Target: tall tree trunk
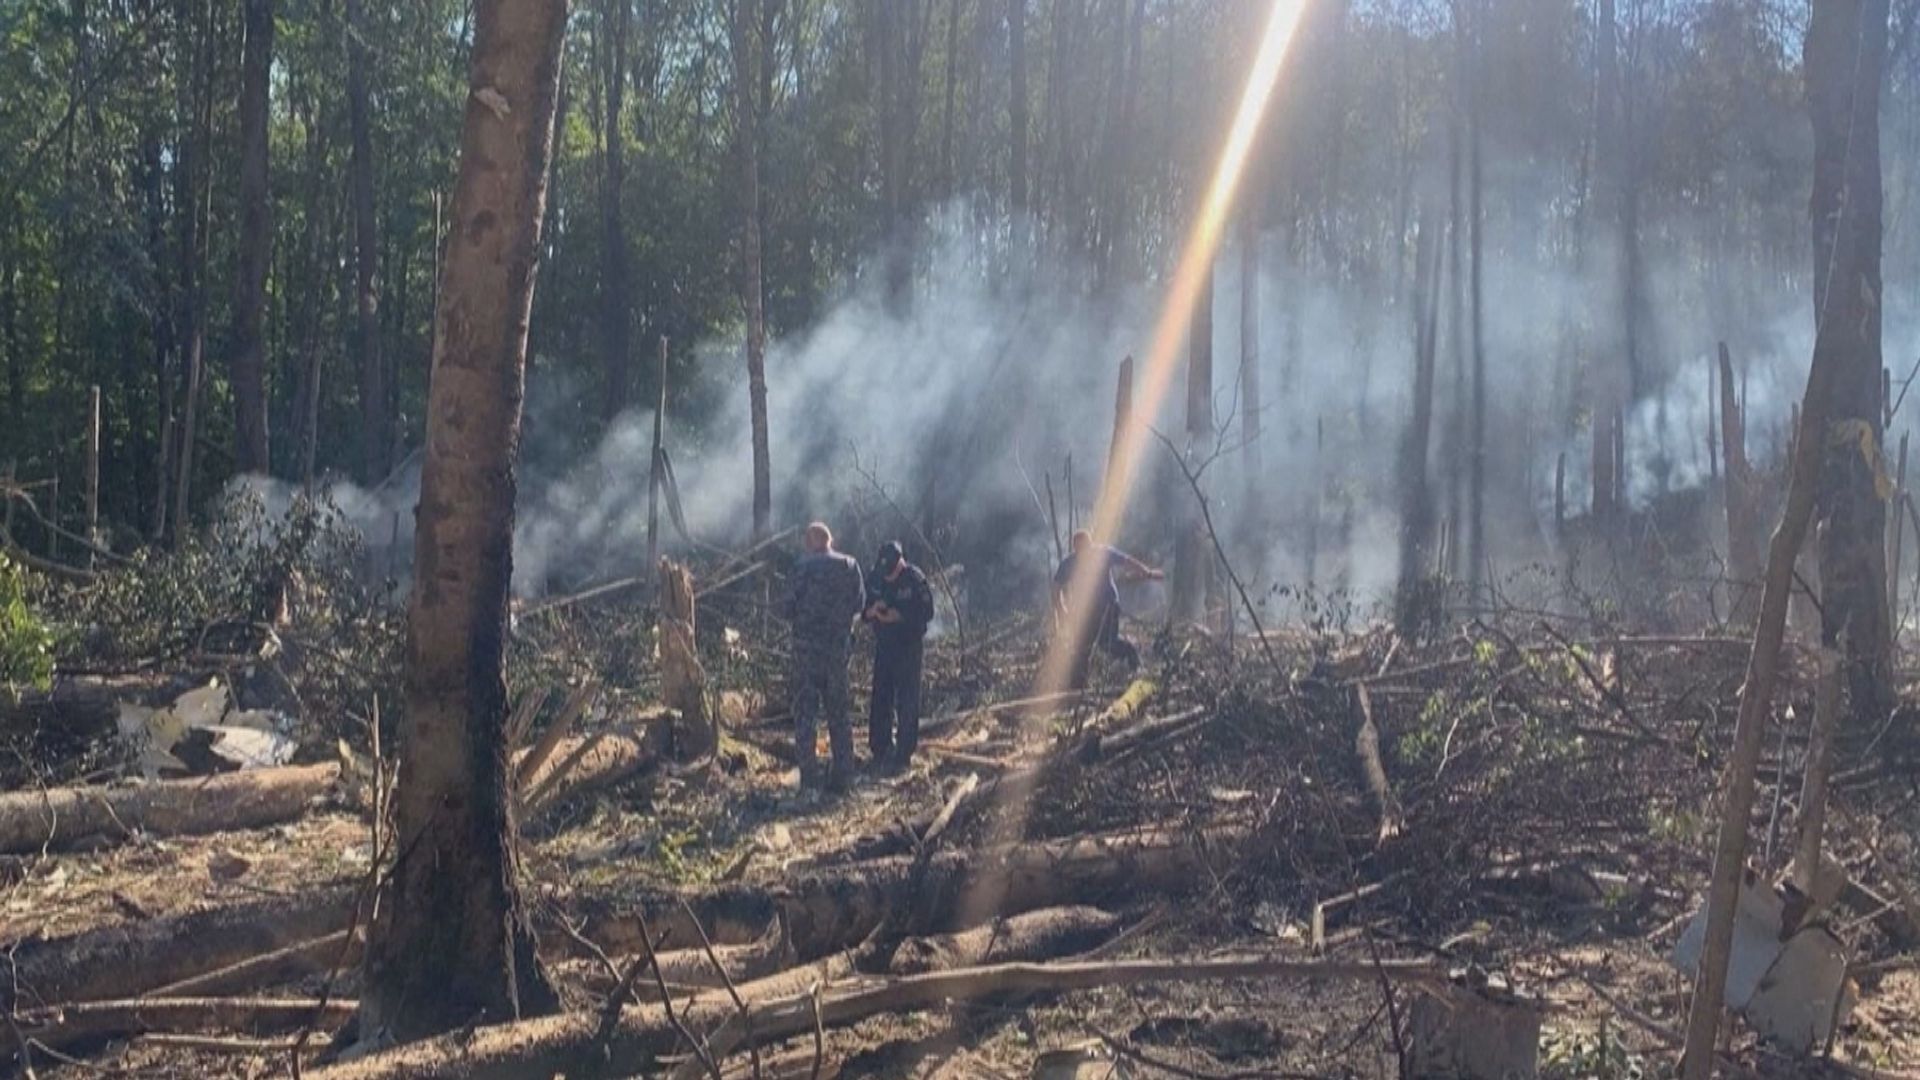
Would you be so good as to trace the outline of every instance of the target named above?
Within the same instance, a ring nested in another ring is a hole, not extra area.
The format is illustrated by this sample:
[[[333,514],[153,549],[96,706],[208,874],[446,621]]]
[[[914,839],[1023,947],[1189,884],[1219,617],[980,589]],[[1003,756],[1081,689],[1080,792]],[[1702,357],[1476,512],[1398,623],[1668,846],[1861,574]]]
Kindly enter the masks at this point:
[[[151,447],[154,472],[154,496],[148,534],[155,543],[164,539],[173,420],[172,401],[173,367],[173,327],[167,286],[158,271],[167,265],[165,205],[162,189],[163,163],[159,135],[150,133],[143,140],[142,184],[145,207],[148,258],[156,271],[156,283],[151,302],[152,369],[154,393],[153,443]]]
[[[1206,269],[1195,304],[1189,331],[1188,373],[1186,407],[1186,453],[1197,472],[1201,462],[1212,453],[1215,430],[1213,408],[1212,310],[1214,291],[1212,267]],[[1176,620],[1197,621],[1204,616],[1214,558],[1200,510],[1188,498],[1178,501],[1180,529],[1177,539],[1171,613]]]
[[[1470,106],[1469,203],[1471,295],[1472,379],[1471,456],[1469,483],[1469,559],[1468,581],[1477,600],[1489,573],[1485,520],[1487,386],[1483,290],[1484,268],[1483,148],[1484,33],[1484,5],[1477,0],[1472,33],[1475,62],[1471,66],[1469,96]]]
[[[627,70],[626,59],[631,0],[603,0],[602,19],[604,34],[601,48],[604,114],[604,149],[601,197],[602,219],[602,250],[601,315],[605,386],[604,415],[609,421],[625,409],[631,393],[632,376],[630,255],[623,225],[622,200],[625,183],[624,139],[621,126]]]
[[[1010,90],[1009,107],[1010,130],[1009,171],[1009,194],[1012,223],[1013,257],[1016,266],[1025,267],[1028,227],[1028,133],[1029,129],[1026,42],[1026,0],[1007,0],[1007,16],[1009,39]]]
[[[941,198],[951,199],[955,190],[953,151],[954,118],[956,99],[960,12],[960,0],[949,0],[944,55],[943,80],[943,97],[940,156]]]
[[[746,321],[745,351],[748,380],[753,466],[753,539],[757,542],[769,535],[771,514],[770,440],[765,369],[765,340],[759,162],[760,112],[755,100],[761,54],[771,38],[756,43],[753,14],[749,0],[735,0],[731,26],[735,70],[734,77],[737,149],[741,171],[742,265],[741,295]]]
[[[1429,452],[1432,435],[1438,328],[1440,249],[1434,233],[1441,231],[1427,214],[1418,227],[1414,293],[1414,345],[1413,414],[1403,442],[1399,477],[1402,511],[1399,576],[1395,599],[1396,626],[1403,635],[1415,637],[1437,619],[1437,597],[1428,585],[1432,556],[1435,509],[1429,474]]]
[[[1823,636],[1832,648],[1835,630],[1843,631],[1854,715],[1871,718],[1885,702],[1887,668],[1881,666],[1888,640],[1884,570],[1883,502],[1875,486],[1879,477],[1882,197],[1879,146],[1879,102],[1888,36],[1888,0],[1813,0],[1802,60],[1814,138],[1814,172],[1810,213],[1813,240],[1816,332],[1813,356],[1794,439],[1785,509],[1770,544],[1765,582],[1737,720],[1707,905],[1700,964],[1689,1012],[1681,1074],[1687,1080],[1707,1080],[1713,1073],[1738,901],[1745,873],[1755,780],[1781,654],[1794,564],[1812,519],[1825,518],[1822,543]]]
[[[1618,360],[1602,355],[1589,368],[1588,407],[1591,423],[1591,523],[1604,541],[1611,544],[1617,517],[1616,494],[1623,484],[1615,469],[1619,437],[1614,421],[1627,399],[1634,346],[1626,340],[1633,335],[1625,284],[1630,275],[1625,250],[1615,250],[1612,273],[1598,272],[1599,280],[1613,283],[1601,291],[1596,317],[1604,327],[1610,319],[1620,318],[1622,338],[1603,337],[1601,341],[1620,345],[1623,354]],[[1596,216],[1621,228],[1618,235],[1625,240],[1624,156],[1620,116],[1622,99],[1618,52],[1618,20],[1615,0],[1598,0],[1596,31],[1596,86],[1594,102],[1595,190]]]
[[[268,173],[269,82],[275,21],[273,0],[245,0],[243,49],[239,109],[240,143],[240,209],[231,375],[235,418],[235,469],[241,473],[268,473],[270,469],[264,323],[273,234]]]
[[[1250,185],[1243,195],[1239,219],[1240,288],[1239,303],[1239,370],[1244,462],[1250,496],[1262,472],[1262,403],[1260,372],[1260,326],[1259,301],[1261,193]],[[1250,498],[1249,509],[1258,504]]]
[[[1885,529],[1887,479],[1882,452],[1884,425],[1882,334],[1882,189],[1879,107],[1888,37],[1888,0],[1816,0],[1805,45],[1808,102],[1815,139],[1815,170],[1812,203],[1817,364],[1828,361],[1836,369],[1829,434],[1825,439],[1817,541],[1822,599],[1822,635],[1829,648],[1844,648],[1852,714],[1857,721],[1875,723],[1892,707],[1890,614],[1887,607]]]
[[[388,377],[382,354],[379,320],[377,275],[378,249],[368,73],[368,32],[362,0],[345,0],[347,31],[347,87],[350,135],[349,173],[354,224],[361,419],[361,479],[372,484],[384,478],[389,469],[390,431]]]
[[[183,375],[185,381],[177,443],[171,528],[174,546],[182,545],[190,531],[190,514],[199,403],[202,392],[205,327],[204,287],[208,245],[203,232],[210,216],[211,182],[206,170],[197,163],[209,155],[212,103],[213,35],[212,14],[210,5],[200,26],[193,65],[193,90],[190,96],[190,132],[186,135],[187,147],[181,165],[184,189],[176,212],[184,215],[179,253],[180,322],[184,344]],[[190,6],[183,0],[182,11]]]
[[[505,738],[506,706],[503,654],[511,565],[517,455],[527,340],[567,5],[564,0],[480,0],[434,349],[408,633],[406,710],[394,825],[399,854],[368,950],[361,1033],[405,1040],[475,1022],[499,1021],[552,1009],[557,999],[538,961],[521,895]]]

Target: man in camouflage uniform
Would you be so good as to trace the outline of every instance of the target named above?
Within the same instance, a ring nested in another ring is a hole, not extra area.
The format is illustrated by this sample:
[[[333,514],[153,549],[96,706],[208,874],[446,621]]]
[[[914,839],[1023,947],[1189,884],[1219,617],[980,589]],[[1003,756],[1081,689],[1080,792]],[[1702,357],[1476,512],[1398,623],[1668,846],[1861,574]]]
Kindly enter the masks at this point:
[[[850,784],[856,763],[850,725],[849,659],[853,622],[862,612],[865,596],[863,576],[857,561],[833,549],[833,536],[826,525],[815,522],[804,533],[805,553],[793,568],[783,614],[791,626],[791,705],[795,721],[796,749],[802,787],[843,790]],[[823,776],[815,756],[817,723],[824,712],[833,759],[831,771]]]

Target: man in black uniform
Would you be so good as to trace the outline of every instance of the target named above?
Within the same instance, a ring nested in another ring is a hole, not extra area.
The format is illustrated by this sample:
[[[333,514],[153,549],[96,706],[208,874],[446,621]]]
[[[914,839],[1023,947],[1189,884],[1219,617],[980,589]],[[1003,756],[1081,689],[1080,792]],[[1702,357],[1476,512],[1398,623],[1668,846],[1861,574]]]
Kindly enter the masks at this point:
[[[881,547],[875,566],[867,578],[866,619],[875,633],[869,736],[873,767],[881,772],[898,772],[908,767],[917,744],[924,637],[934,616],[934,603],[927,578],[922,571],[905,560],[901,545],[890,541]]]
[[[817,522],[808,526],[804,535],[805,553],[793,568],[784,613],[791,627],[791,692],[801,787],[843,790],[851,783],[855,764],[849,714],[850,700],[848,665],[854,621],[860,614],[865,593],[861,571],[855,559],[834,550],[832,535],[827,526]],[[831,772],[823,777],[816,761],[816,725],[824,713],[833,759]]]
[[[1112,547],[1094,543],[1090,532],[1082,530],[1073,533],[1070,554],[1061,562],[1054,576],[1052,594],[1057,629],[1062,633],[1076,628],[1079,634],[1069,645],[1072,662],[1069,685],[1075,690],[1085,688],[1091,654],[1095,645],[1131,669],[1138,667],[1140,653],[1120,632],[1120,604],[1115,575],[1130,581],[1164,579],[1164,572]],[[1074,579],[1087,561],[1095,565],[1087,571],[1086,595],[1080,595]]]

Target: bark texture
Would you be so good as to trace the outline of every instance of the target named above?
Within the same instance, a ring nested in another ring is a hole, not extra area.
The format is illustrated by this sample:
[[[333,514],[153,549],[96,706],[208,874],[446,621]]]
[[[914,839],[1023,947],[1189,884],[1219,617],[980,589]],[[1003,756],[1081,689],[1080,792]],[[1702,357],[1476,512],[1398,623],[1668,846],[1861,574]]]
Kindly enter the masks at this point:
[[[259,827],[295,819],[330,789],[339,774],[337,765],[327,764],[235,772],[200,778],[158,782],[125,787],[87,786],[0,794],[0,853],[17,854],[68,847],[79,842],[104,837],[123,838],[132,830],[163,836],[190,835]]]
[[[1808,103],[1814,134],[1814,179],[1811,204],[1816,328],[1815,365],[1831,365],[1834,381],[1827,429],[1817,433],[1823,456],[1816,535],[1820,577],[1823,642],[1843,652],[1852,717],[1856,722],[1873,723],[1892,708],[1891,618],[1887,607],[1885,523],[1889,483],[1883,458],[1882,291],[1882,194],[1879,106],[1888,41],[1888,0],[1816,0],[1805,43]]]
[[[503,666],[515,499],[515,478],[527,339],[567,4],[562,0],[484,0],[475,6],[476,33],[435,340],[407,646],[407,709],[395,810],[396,865],[370,942],[360,1030],[363,1038],[407,1040],[480,1020],[500,1021],[552,1009],[556,997],[539,965],[520,893],[505,727],[508,708]]]
[[[234,336],[231,373],[235,419],[235,468],[240,473],[268,473],[269,457],[264,328],[273,233],[269,192],[268,111],[275,14],[273,0],[245,0],[239,119],[241,148],[239,177],[240,212],[234,307]]]

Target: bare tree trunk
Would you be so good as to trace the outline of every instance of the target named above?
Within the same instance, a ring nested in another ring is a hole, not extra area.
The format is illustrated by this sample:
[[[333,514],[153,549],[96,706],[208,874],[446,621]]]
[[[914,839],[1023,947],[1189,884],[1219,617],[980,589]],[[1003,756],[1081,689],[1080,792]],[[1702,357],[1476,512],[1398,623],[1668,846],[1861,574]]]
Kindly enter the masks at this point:
[[[1118,480],[1116,466],[1123,440],[1132,424],[1132,404],[1135,360],[1130,354],[1120,363],[1117,379],[1114,422],[1102,485],[1100,505],[1109,505],[1116,494],[1114,486]]]
[[[623,223],[622,200],[625,183],[624,139],[621,129],[627,68],[626,59],[631,0],[604,0],[601,13],[604,35],[601,49],[604,114],[603,131],[604,149],[601,197],[602,225],[602,255],[601,310],[603,359],[606,398],[603,403],[605,419],[612,420],[626,407],[631,390],[631,310],[630,257]]]
[[[391,423],[388,412],[388,379],[382,353],[378,311],[377,263],[378,253],[368,77],[369,50],[362,0],[345,0],[347,31],[347,88],[351,145],[349,167],[354,223],[361,413],[362,479],[372,484],[381,480],[388,473]]]
[[[100,468],[102,424],[102,398],[100,385],[89,386],[84,487],[85,505],[85,537],[89,545],[100,545],[99,524]],[[89,552],[86,561],[90,567],[94,560],[93,554]]]
[[[552,1009],[557,999],[538,961],[521,895],[505,730],[507,715],[503,655],[510,582],[517,454],[527,341],[567,6],[564,0],[477,0],[475,37],[433,360],[408,633],[407,699],[394,831],[399,854],[369,946],[360,1028],[364,1037],[405,1040],[475,1022],[497,1021]]]
[[[943,97],[940,159],[941,197],[951,199],[955,190],[955,179],[953,155],[954,118],[956,99],[959,42],[960,0],[949,0],[947,18],[943,75]]]
[[[1819,0],[1806,42],[1808,101],[1813,118],[1816,168],[1812,205],[1817,351],[1829,353],[1836,370],[1830,432],[1822,438],[1825,460],[1817,531],[1823,642],[1844,652],[1851,713],[1856,722],[1875,723],[1892,708],[1891,620],[1887,605],[1885,527],[1887,480],[1883,449],[1884,420],[1882,334],[1882,189],[1878,108],[1888,37],[1888,0]]]
[[[1242,449],[1250,496],[1262,470],[1262,451],[1261,440],[1263,422],[1260,371],[1260,325],[1259,300],[1261,193],[1250,187],[1243,196],[1240,220],[1239,370],[1243,444]]]
[[[269,190],[269,83],[275,20],[273,0],[245,0],[239,124],[240,128],[240,208],[231,375],[235,414],[235,470],[240,473],[270,473],[265,345],[266,288],[272,255],[273,226]]]
[[[1872,410],[1860,416],[1861,383],[1879,383],[1880,187],[1878,104],[1887,39],[1887,0],[1814,0],[1804,51],[1808,100],[1815,140],[1815,173],[1810,211],[1816,258],[1816,342],[1794,444],[1786,506],[1771,543],[1763,595],[1737,721],[1712,875],[1700,965],[1689,1013],[1682,1069],[1684,1080],[1705,1080],[1711,1073],[1726,985],[1735,911],[1745,866],[1756,770],[1778,670],[1794,564],[1823,492],[1829,505],[1842,502],[1859,479],[1849,474],[1873,468],[1861,451],[1878,447],[1852,435],[1858,424],[1872,437],[1880,420],[1877,387]],[[1877,602],[1844,595],[1856,566],[1842,562],[1844,588],[1827,592],[1828,618],[1836,605],[1848,608],[1839,622],[1850,629],[1848,651],[1858,657],[1851,634],[1868,634],[1874,606],[1885,628],[1885,584],[1875,580]],[[1845,534],[1823,545],[1843,558],[1875,563],[1883,556],[1856,556],[1844,549],[1849,543],[1884,552],[1878,531],[1870,536]],[[1853,508],[1834,508],[1827,529],[1858,527]],[[1879,687],[1854,687],[1856,715],[1864,711]],[[1863,355],[1874,359],[1872,371],[1862,374]],[[1855,674],[1871,680],[1881,673],[1869,670]]]
[[[1186,456],[1195,462],[1212,454],[1214,433],[1212,329],[1213,271],[1207,267],[1190,322],[1186,413],[1187,437]],[[1197,509],[1189,509],[1183,501],[1176,551],[1171,613],[1175,620],[1195,621],[1203,617],[1214,556]]]
[[[1484,53],[1483,42],[1485,7],[1477,1],[1472,29],[1474,62],[1470,69],[1469,202],[1471,295],[1472,379],[1471,459],[1469,481],[1469,559],[1468,580],[1476,600],[1487,583],[1489,570],[1485,518],[1487,389],[1486,384],[1486,346],[1484,330],[1484,214],[1483,201]]]
[[[185,198],[176,211],[183,215],[180,256],[181,324],[183,331],[185,388],[177,440],[175,484],[173,488],[172,539],[177,548],[190,533],[190,513],[198,407],[201,390],[205,334],[204,281],[206,274],[207,245],[204,236],[211,190],[204,168],[182,161]],[[213,30],[209,19],[202,22],[194,62],[190,131],[186,137],[190,159],[197,162],[209,154],[212,102]],[[188,5],[182,4],[183,18]]]
[[[1758,611],[1761,564],[1760,541],[1761,533],[1755,480],[1745,454],[1744,419],[1734,391],[1731,355],[1725,343],[1719,345],[1721,431],[1724,442],[1724,486],[1728,535],[1728,573],[1730,580],[1732,622],[1749,625]]]
[[[1024,266],[1028,227],[1028,89],[1026,51],[1026,0],[1007,0],[1007,17],[1009,38],[1010,90],[1009,108],[1010,124],[1009,190],[1013,244],[1012,258],[1017,266]]]
[[[741,297],[746,320],[746,350],[753,463],[753,540],[758,543],[769,535],[771,515],[770,439],[765,368],[765,339],[759,149],[761,118],[754,92],[768,39],[756,43],[754,22],[748,0],[735,0],[731,24],[734,73],[736,139],[741,167],[742,259]]]
[[[1403,508],[1398,586],[1396,592],[1396,624],[1403,635],[1416,636],[1437,616],[1437,596],[1431,596],[1427,584],[1432,555],[1435,508],[1429,473],[1437,353],[1440,252],[1434,233],[1441,230],[1430,221],[1422,221],[1416,245],[1414,345],[1413,415],[1403,442],[1400,479]]]

